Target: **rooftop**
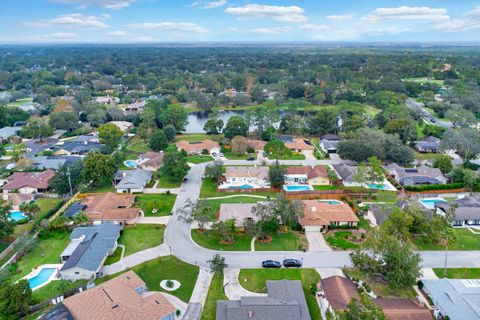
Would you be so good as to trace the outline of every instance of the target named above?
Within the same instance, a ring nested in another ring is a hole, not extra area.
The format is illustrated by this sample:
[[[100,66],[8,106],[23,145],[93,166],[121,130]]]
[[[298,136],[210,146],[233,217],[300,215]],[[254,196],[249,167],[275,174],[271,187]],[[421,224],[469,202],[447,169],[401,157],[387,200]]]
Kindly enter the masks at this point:
[[[348,303],[353,299],[359,299],[358,292],[356,286],[353,281],[347,278],[339,276],[332,276],[321,280],[321,285],[325,293],[326,298],[334,310],[339,310],[343,311],[348,309]]]
[[[250,203],[242,204],[226,204],[224,203],[220,205],[220,209],[218,219],[220,221],[226,221],[231,219],[235,219],[236,223],[234,224],[237,226],[243,226],[244,219],[250,218],[256,221],[259,219],[253,214],[252,210],[255,205]]]
[[[104,220],[108,221],[125,220],[133,220],[139,215],[140,209],[130,207],[133,205],[136,196],[132,194],[118,194],[110,192],[109,193],[99,194],[93,194],[87,197],[82,203],[87,206],[85,210],[90,220]]]
[[[224,175],[227,177],[237,178],[243,178],[245,177],[261,179],[267,179],[269,174],[269,167],[265,166],[256,167],[246,166],[242,166],[238,167],[228,166]]]
[[[303,226],[329,226],[333,222],[359,222],[358,218],[348,204],[342,203],[343,202],[333,204],[328,201],[310,200],[302,200],[303,206],[304,216],[299,219],[299,223]]]
[[[200,142],[194,142],[181,140],[176,143],[177,148],[179,148],[188,152],[195,151],[201,151],[205,149],[209,151],[209,153],[212,149],[216,148],[220,148],[219,144],[217,142],[210,140],[207,139]]]
[[[55,172],[52,170],[47,170],[42,172],[15,172],[7,178],[7,183],[3,187],[4,190],[16,190],[21,188],[28,187],[39,189],[47,189],[49,181],[55,176]]]
[[[328,178],[327,170],[325,166],[293,166],[291,167],[287,167],[286,170],[286,174],[289,175],[306,175],[308,179],[312,179],[320,177],[323,178]]]

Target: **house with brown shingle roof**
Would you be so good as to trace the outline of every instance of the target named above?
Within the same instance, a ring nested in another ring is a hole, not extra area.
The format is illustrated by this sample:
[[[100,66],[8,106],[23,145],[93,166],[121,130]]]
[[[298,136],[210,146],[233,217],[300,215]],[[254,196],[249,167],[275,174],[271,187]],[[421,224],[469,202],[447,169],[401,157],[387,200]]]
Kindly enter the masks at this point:
[[[120,194],[109,192],[110,193],[98,194],[93,194],[85,198],[82,202],[86,206],[85,211],[90,221],[94,223],[111,222],[122,224],[124,225],[129,224],[135,224],[136,220],[140,213],[140,209],[133,207],[136,195],[130,194]]]
[[[340,226],[356,226],[359,221],[358,217],[355,214],[348,204],[342,202],[337,200],[302,200],[303,208],[303,216],[298,219],[305,231],[319,231],[331,225]]]
[[[121,275],[83,292],[72,296],[66,299],[62,302],[64,307],[68,310],[73,319],[78,320],[90,320],[94,319],[111,320],[129,320],[133,319],[152,320],[174,320],[177,308],[171,303],[167,299],[162,293],[148,291],[146,284],[134,271],[129,271]]]
[[[432,320],[432,315],[428,309],[419,305],[412,300],[404,299],[384,299],[378,298],[373,300],[373,302],[382,309],[384,313],[387,320]]]
[[[142,169],[150,171],[156,171],[162,166],[163,162],[164,153],[163,151],[159,152],[155,152],[151,151],[139,155],[139,165]]]
[[[253,148],[256,152],[263,151],[265,146],[268,143],[265,141],[252,139],[248,139],[247,142],[248,147],[249,147]]]
[[[269,176],[269,167],[265,166],[254,166],[256,167],[248,166],[240,166],[238,167],[230,166],[226,167],[226,171],[224,174],[225,181],[227,182],[220,185],[219,188],[247,188],[246,185],[249,188],[265,188],[271,186],[268,180]]]
[[[182,140],[177,142],[176,144],[178,151],[183,150],[189,155],[202,154],[204,150],[207,150],[209,154],[215,153],[219,153],[220,151],[220,146],[217,142],[210,140],[207,139],[200,142],[196,142],[186,141]]]
[[[298,184],[321,185],[329,185],[330,181],[328,177],[327,170],[325,166],[294,166],[286,168],[285,180],[285,184]]]
[[[359,296],[356,285],[350,279],[340,276],[333,276],[322,279],[317,286],[317,291],[319,294],[321,299],[326,299],[327,308],[331,310],[332,312],[337,311],[344,311],[348,309],[348,305],[352,299],[359,300]]]
[[[13,192],[17,192],[26,194],[39,193],[43,193],[48,191],[49,182],[55,175],[55,171],[51,170],[47,170],[42,172],[16,172],[14,173],[5,180],[7,180],[6,184],[2,188],[4,193]]]

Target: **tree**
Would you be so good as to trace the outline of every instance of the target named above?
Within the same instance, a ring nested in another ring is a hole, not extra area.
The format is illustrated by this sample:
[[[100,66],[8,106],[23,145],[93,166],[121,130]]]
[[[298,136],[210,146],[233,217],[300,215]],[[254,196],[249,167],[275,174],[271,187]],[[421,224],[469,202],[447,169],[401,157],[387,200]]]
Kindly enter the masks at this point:
[[[219,134],[221,131],[223,127],[224,123],[222,119],[221,119],[218,111],[216,110],[212,110],[209,114],[208,118],[203,128],[204,131],[208,134]]]
[[[247,140],[245,137],[241,136],[235,136],[231,141],[230,145],[231,147],[232,152],[236,155],[241,155],[246,153],[248,148],[248,145]]]
[[[225,137],[231,139],[236,136],[242,136],[246,137],[248,133],[249,129],[245,121],[242,117],[238,116],[233,116],[231,117],[230,117],[223,131]]]
[[[220,254],[215,254],[212,258],[207,261],[209,265],[210,271],[212,273],[223,274],[224,269],[228,267],[228,266],[225,261],[225,257],[218,255]]]
[[[1,284],[0,289],[0,314],[2,319],[17,319],[24,315],[28,314],[29,307],[33,302],[32,291],[27,280],[20,280],[16,283],[12,283],[11,281],[5,281]]]
[[[40,208],[36,202],[32,201],[28,202],[24,202],[20,204],[19,209],[30,217],[33,216],[39,212],[40,212]]]
[[[215,211],[211,204],[208,200],[200,200],[197,202],[195,202],[190,199],[188,199],[183,207],[178,209],[178,215],[181,220],[188,223],[196,222],[200,231],[205,230],[206,225],[215,214]]]
[[[183,131],[188,122],[187,117],[188,117],[188,113],[184,107],[180,105],[171,104],[160,114],[159,119],[163,127],[168,125],[172,125],[176,130],[178,132]]]
[[[163,160],[163,165],[161,169],[162,176],[167,178],[171,181],[177,182],[182,180],[188,172],[189,168],[186,158],[183,152],[175,150],[170,151],[166,150]]]
[[[163,129],[165,136],[168,142],[172,142],[175,139],[176,135],[176,130],[174,126],[172,125],[166,125]]]
[[[49,115],[49,124],[56,129],[66,130],[67,131],[71,132],[76,130],[79,126],[79,118],[77,114],[78,113],[64,111],[60,112],[55,112]]]
[[[285,170],[277,161],[274,165],[270,166],[269,171],[269,180],[271,187],[276,188],[280,188],[283,186],[285,179]]]
[[[149,145],[152,150],[157,151],[165,150],[168,146],[168,142],[163,130],[157,129],[153,134],[150,140]]]
[[[273,128],[275,124],[277,124],[280,119],[280,117],[277,111],[277,106],[275,100],[271,100],[266,102],[261,106],[251,111],[252,113],[252,121],[256,128],[257,133],[260,135],[269,128]]]
[[[348,308],[340,317],[340,319],[345,320],[360,320],[358,319],[367,320],[385,320],[386,318],[384,314],[382,309],[370,300],[369,296],[365,294],[360,294],[360,301],[353,299],[348,303]]]
[[[51,136],[54,132],[54,128],[47,124],[46,118],[32,118],[27,124],[27,125],[22,128],[20,135],[28,138],[37,139],[41,141],[45,138]]]
[[[259,232],[258,233],[258,239],[266,239],[270,237],[278,231],[280,227],[279,222],[279,218],[270,203],[266,202],[258,202],[253,208],[251,212],[259,218],[257,224]]]
[[[204,176],[205,178],[215,180],[213,181],[218,181],[223,175],[224,171],[223,164],[221,161],[216,161],[212,164],[210,164],[206,166]]]
[[[51,228],[53,229],[66,231],[70,222],[70,219],[64,215],[60,215],[51,222],[50,227]]]
[[[139,115],[140,119],[140,123],[138,132],[141,138],[146,139],[144,140],[150,139],[150,138],[153,133],[157,128],[157,125],[155,121],[156,116],[155,113],[154,109],[150,107],[146,107]]]
[[[87,114],[86,118],[87,120],[92,126],[97,127],[106,122],[106,111],[102,109],[96,108]]]
[[[10,236],[13,232],[15,228],[15,223],[11,220],[9,216],[11,208],[11,205],[7,202],[2,199],[0,201],[0,239]]]
[[[281,155],[290,153],[290,150],[286,148],[284,143],[282,141],[275,139],[273,139],[266,143],[264,147],[265,152],[266,152],[270,155],[271,155],[277,160],[279,159]]]
[[[304,119],[297,115],[286,114],[281,120],[280,122],[279,129],[280,132],[288,134],[299,134],[303,133],[304,125],[305,127],[304,120]]]
[[[27,146],[25,143],[14,144],[12,151],[12,160],[15,162],[17,162],[24,157],[24,156],[27,152],[28,151]]]
[[[462,158],[464,162],[464,165],[467,165],[471,160],[476,158],[480,153],[480,133],[477,129],[469,128],[464,128],[457,130],[449,129],[444,133],[441,145],[442,150],[455,150]]]
[[[83,212],[77,213],[79,214],[74,215],[73,220],[75,225],[86,223],[89,221],[88,217],[86,213],[82,211]]]
[[[307,126],[309,133],[317,135],[324,135],[330,133],[336,133],[338,129],[338,113],[335,111],[327,109],[322,109],[308,120]]]
[[[463,128],[467,128],[477,123],[477,120],[474,114],[470,111],[465,109],[460,105],[452,105],[452,107],[445,113],[445,117],[449,119],[450,119],[454,128],[460,127]]]
[[[220,237],[220,241],[224,243],[233,243],[235,239],[235,222],[234,218],[226,221],[219,221],[213,224],[211,228],[212,232]]]
[[[412,118],[408,117],[401,117],[403,118],[394,119],[387,122],[384,128],[385,133],[392,134],[397,134],[404,144],[408,142],[416,140],[417,136],[417,128],[415,123]]]
[[[117,169],[117,165],[113,157],[109,155],[103,155],[98,152],[90,152],[84,159],[84,166],[82,174],[83,176],[83,181],[92,187],[104,186],[112,183],[113,178],[115,173]]]
[[[72,192],[77,189],[82,180],[83,162],[79,159],[70,164],[63,164],[55,175],[49,182],[49,187],[58,194],[64,195],[70,192],[70,185],[72,188]]]
[[[297,218],[303,217],[303,207],[301,201],[291,200],[287,198],[283,194],[279,194],[272,202],[272,206],[274,215],[278,217],[278,221],[283,225],[285,229],[292,227],[295,222]]]
[[[105,145],[105,153],[109,154],[113,152],[117,148],[120,143],[123,136],[123,132],[113,123],[106,123],[108,124],[101,125],[98,129],[99,142]]]
[[[436,168],[440,169],[440,170],[443,174],[447,174],[451,172],[453,168],[452,161],[452,160],[449,156],[445,155],[440,155],[439,157],[434,159],[433,163],[433,167]]]

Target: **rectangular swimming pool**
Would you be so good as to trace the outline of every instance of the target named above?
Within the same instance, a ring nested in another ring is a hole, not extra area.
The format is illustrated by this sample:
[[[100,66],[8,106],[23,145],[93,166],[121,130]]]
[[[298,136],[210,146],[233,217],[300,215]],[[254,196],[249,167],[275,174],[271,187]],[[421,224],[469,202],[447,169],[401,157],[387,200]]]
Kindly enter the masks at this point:
[[[312,186],[308,185],[284,185],[283,187],[285,191],[307,191],[314,190]]]
[[[418,201],[425,207],[429,209],[434,209],[435,207],[435,203],[444,202],[446,202],[446,200],[442,198],[433,198],[429,199],[423,199]]]

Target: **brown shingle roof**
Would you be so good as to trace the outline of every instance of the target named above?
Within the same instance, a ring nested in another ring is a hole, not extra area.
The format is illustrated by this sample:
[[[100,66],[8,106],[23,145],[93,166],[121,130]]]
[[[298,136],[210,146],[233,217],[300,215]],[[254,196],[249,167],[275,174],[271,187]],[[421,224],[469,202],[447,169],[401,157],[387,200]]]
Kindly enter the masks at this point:
[[[104,220],[108,221],[125,220],[134,220],[139,214],[141,209],[135,208],[131,208],[134,202],[136,196],[132,194],[118,194],[110,192],[103,194],[96,194],[88,196],[83,202],[87,207],[85,210],[89,219],[94,220]]]
[[[267,179],[269,174],[269,167],[264,166],[256,167],[250,167],[246,166],[238,167],[233,167],[229,166],[231,167],[226,167],[225,177],[248,177],[260,179]]]
[[[260,150],[264,150],[264,148],[267,142],[265,141],[249,139],[247,142],[247,145],[252,148],[256,150],[256,151]]]
[[[48,170],[41,172],[16,172],[7,178],[7,183],[3,187],[4,190],[14,190],[19,189],[25,187],[30,187],[40,189],[47,189],[49,181],[55,176],[55,172],[52,170]]]
[[[356,286],[351,280],[344,277],[338,276],[332,276],[321,280],[321,284],[325,293],[326,298],[334,310],[339,310],[343,311],[348,309],[348,303],[353,299],[359,299],[359,297]]]
[[[146,285],[132,270],[128,272],[86,291],[70,297],[62,302],[76,320],[90,320],[94,319],[111,320],[128,320],[133,319],[158,320],[172,313],[177,309],[159,292],[146,292],[142,294],[138,294],[135,290]]]
[[[288,167],[286,170],[286,174],[306,174],[308,179],[318,178],[316,177],[327,178],[328,176],[327,171],[325,166],[296,166],[292,167]]]
[[[159,167],[163,162],[164,153],[162,152],[148,152],[143,154],[142,154],[138,157],[141,159],[149,159],[146,161],[141,163],[141,165],[156,167]]]
[[[294,142],[285,142],[285,146],[290,149],[305,150],[314,150],[315,148],[311,145],[306,144],[304,140],[300,138],[297,138],[292,141]]]
[[[200,152],[205,149],[207,149],[210,153],[212,149],[216,148],[220,148],[219,144],[217,142],[210,140],[207,139],[200,142],[193,142],[181,140],[176,143],[177,148],[179,148],[186,151],[187,152]]]
[[[381,308],[382,308],[387,320],[432,320],[432,316],[430,312],[425,308],[418,305],[414,302],[410,300],[406,299],[383,299],[377,298],[372,301]]]
[[[332,222],[338,221],[339,222],[358,222],[359,220],[351,208],[345,203],[331,204],[327,201],[311,200],[305,200],[301,202],[303,202],[304,216],[299,219],[299,223],[303,226],[328,226]]]

